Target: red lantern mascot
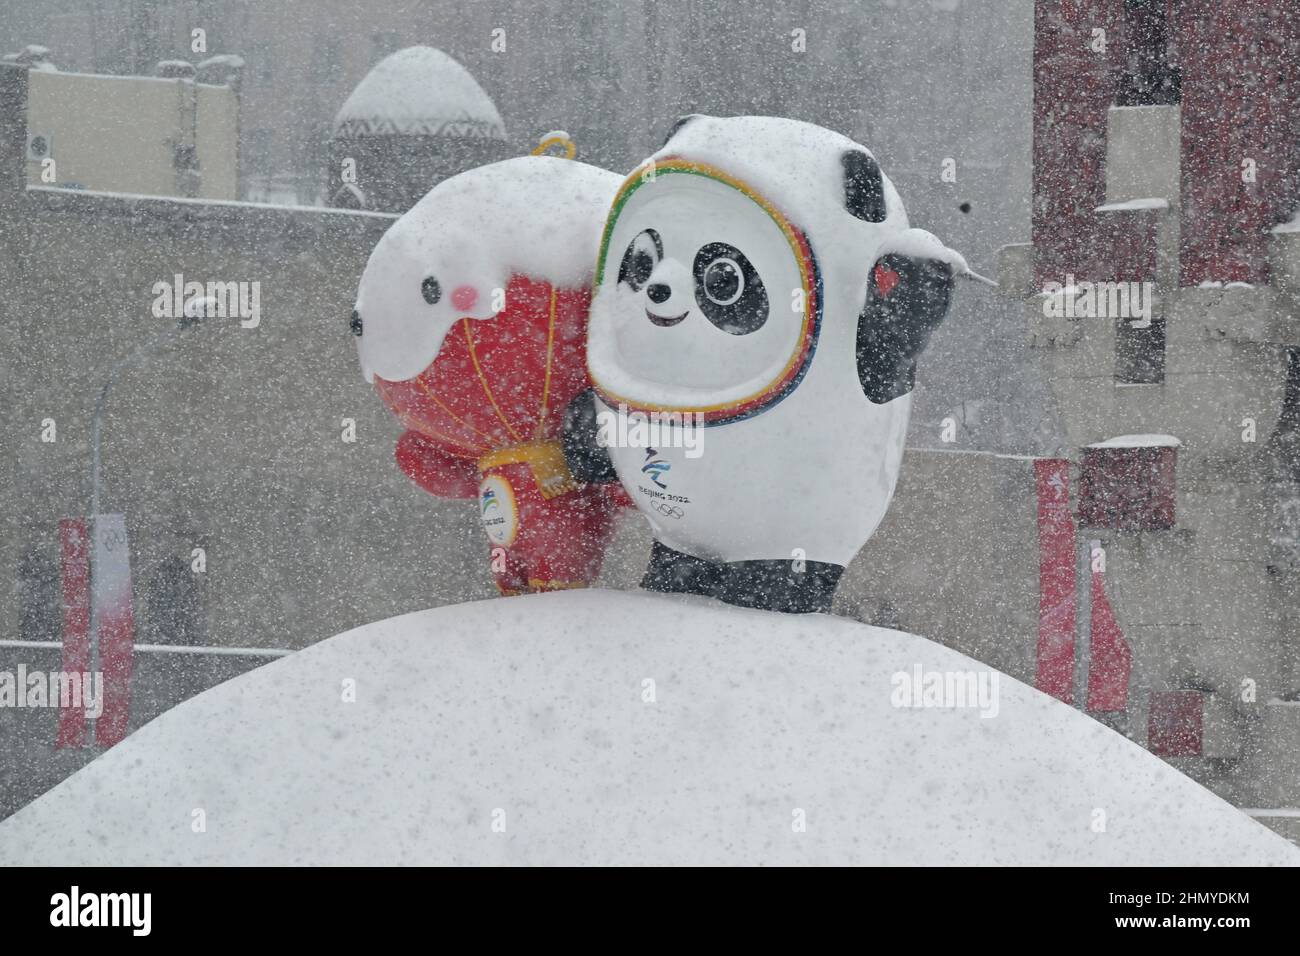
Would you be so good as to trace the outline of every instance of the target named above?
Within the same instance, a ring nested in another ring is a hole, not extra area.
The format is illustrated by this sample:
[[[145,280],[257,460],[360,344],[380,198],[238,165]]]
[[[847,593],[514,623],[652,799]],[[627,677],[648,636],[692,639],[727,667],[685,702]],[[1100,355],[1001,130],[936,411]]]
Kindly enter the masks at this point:
[[[395,452],[401,470],[437,497],[476,499],[489,543],[492,572],[502,594],[585,586],[597,577],[618,506],[629,503],[616,485],[580,485],[571,477],[560,442],[564,412],[571,399],[589,387],[585,354],[590,288],[600,231],[621,177],[585,164],[548,156],[526,156],[472,169],[438,185],[389,229],[374,249],[361,280],[352,325],[364,374],[406,427]]]

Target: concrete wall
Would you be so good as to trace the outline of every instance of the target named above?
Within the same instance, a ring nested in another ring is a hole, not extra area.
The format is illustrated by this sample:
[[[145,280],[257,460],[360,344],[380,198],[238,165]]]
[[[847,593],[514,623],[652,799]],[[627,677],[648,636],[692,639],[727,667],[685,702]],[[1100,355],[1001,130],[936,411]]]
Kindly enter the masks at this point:
[[[905,455],[895,497],[879,528],[846,572],[837,595],[836,612],[924,635],[1032,684],[1038,628],[1038,533],[1033,458],[997,455],[955,448],[942,450],[909,448]]]
[[[14,526],[4,545],[10,567],[30,548],[53,553],[57,518],[88,512],[92,404],[112,364],[170,323],[151,314],[154,284],[180,273],[188,280],[259,281],[262,319],[257,329],[216,318],[165,341],[119,378],[104,418],[104,509],[127,514],[138,600],[160,563],[205,547],[208,567],[202,579],[209,640],[217,644],[297,646],[374,618],[430,603],[437,575],[455,573],[463,589],[461,553],[474,530],[468,514],[438,517],[436,503],[416,490],[390,462],[398,426],[359,375],[347,321],[360,269],[389,218],[358,214],[123,200],[72,193],[31,192],[22,219],[7,219],[0,230],[0,253],[10,264],[3,330],[12,448],[4,511]],[[41,441],[42,421],[56,422],[57,442]],[[356,420],[356,443],[343,442],[344,419]]]

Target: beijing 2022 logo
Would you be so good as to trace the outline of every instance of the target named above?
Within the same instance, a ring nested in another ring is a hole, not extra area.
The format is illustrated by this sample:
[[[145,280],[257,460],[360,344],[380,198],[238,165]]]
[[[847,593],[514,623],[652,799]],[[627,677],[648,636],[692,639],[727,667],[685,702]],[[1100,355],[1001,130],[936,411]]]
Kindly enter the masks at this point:
[[[667,486],[661,479],[671,468],[671,464],[658,456],[657,450],[653,448],[646,448],[646,461],[642,466],[641,471],[656,485],[661,489],[667,490]]]
[[[513,491],[505,480],[496,475],[488,476],[480,485],[479,492],[480,516],[489,539],[494,545],[507,547],[513,543],[518,529],[517,511]]]

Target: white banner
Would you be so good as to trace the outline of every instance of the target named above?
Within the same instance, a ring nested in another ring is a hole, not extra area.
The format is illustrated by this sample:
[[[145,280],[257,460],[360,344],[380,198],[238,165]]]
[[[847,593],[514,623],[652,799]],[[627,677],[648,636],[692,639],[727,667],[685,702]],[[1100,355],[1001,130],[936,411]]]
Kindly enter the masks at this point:
[[[133,602],[128,541],[124,516],[120,514],[98,515],[95,521],[92,567],[93,639],[98,652],[98,668],[103,673],[104,689],[103,712],[95,724],[95,741],[101,746],[113,746],[125,736],[129,717],[130,682],[132,669],[134,644]]]

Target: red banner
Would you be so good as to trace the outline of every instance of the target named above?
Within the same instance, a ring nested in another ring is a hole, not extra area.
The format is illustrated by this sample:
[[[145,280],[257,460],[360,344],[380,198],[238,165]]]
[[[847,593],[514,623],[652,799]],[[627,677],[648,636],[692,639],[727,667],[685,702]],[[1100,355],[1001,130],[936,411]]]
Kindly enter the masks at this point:
[[[1075,659],[1076,581],[1074,524],[1069,505],[1069,459],[1039,459],[1034,462],[1038,505],[1040,610],[1035,687],[1067,703],[1073,703],[1073,676]]]
[[[90,595],[89,590],[89,553],[87,525],[84,519],[62,519],[59,523],[62,579],[63,641],[62,669],[64,673],[86,675],[92,670],[89,634]],[[61,707],[55,748],[80,747],[86,743],[87,722],[84,693],[75,706]]]
[[[1091,575],[1089,662],[1087,685],[1087,710],[1102,712],[1122,712],[1128,709],[1128,695],[1131,667],[1131,650],[1119,626],[1105,591],[1102,572],[1094,566]],[[1091,553],[1097,554],[1095,545]]]

